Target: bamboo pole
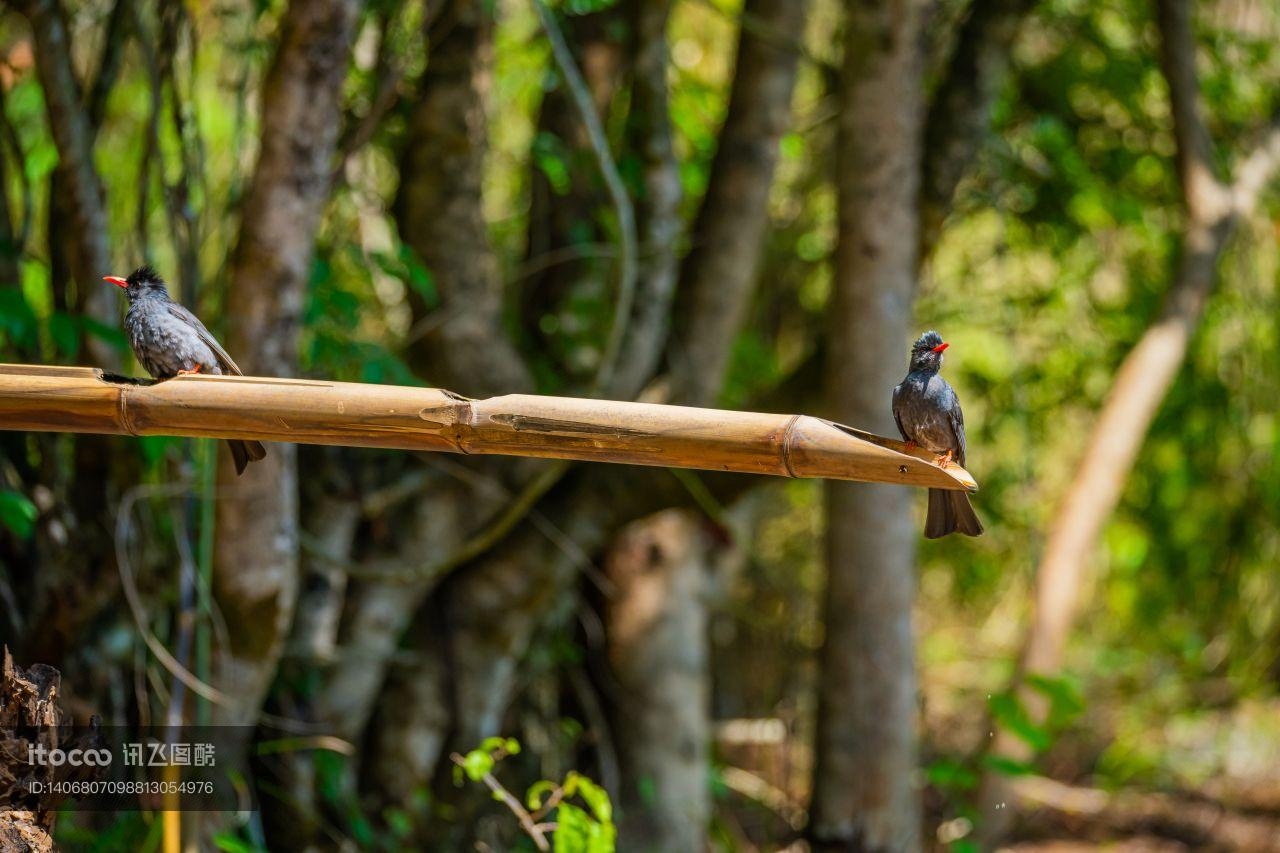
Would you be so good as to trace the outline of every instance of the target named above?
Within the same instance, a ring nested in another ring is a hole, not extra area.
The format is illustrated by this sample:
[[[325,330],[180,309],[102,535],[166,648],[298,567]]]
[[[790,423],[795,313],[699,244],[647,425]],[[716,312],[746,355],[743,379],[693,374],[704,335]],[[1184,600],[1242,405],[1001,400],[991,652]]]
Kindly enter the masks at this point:
[[[973,491],[978,487],[967,471],[953,464],[944,469],[934,463],[932,454],[897,441],[810,416],[743,412],[604,400],[517,395],[474,400],[440,389],[275,378],[193,375],[160,382],[113,377],[94,368],[0,365],[0,429],[131,435],[170,435],[538,457],[877,482]]]

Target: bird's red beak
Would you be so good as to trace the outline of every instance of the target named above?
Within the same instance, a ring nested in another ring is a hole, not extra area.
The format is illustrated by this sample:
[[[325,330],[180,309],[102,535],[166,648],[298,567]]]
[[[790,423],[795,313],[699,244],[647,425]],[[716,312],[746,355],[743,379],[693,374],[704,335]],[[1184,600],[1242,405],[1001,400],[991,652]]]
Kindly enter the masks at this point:
[[[944,342],[934,347],[933,347],[931,351],[937,353],[941,353],[949,347],[949,342]]]
[[[103,280],[111,283],[122,288],[127,288],[128,286],[127,279],[116,276],[104,276]]]

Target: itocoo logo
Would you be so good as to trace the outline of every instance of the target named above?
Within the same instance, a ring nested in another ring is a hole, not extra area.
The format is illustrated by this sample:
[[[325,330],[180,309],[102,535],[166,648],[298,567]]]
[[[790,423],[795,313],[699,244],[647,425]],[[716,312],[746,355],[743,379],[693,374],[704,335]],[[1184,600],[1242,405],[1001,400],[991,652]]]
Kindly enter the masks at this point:
[[[109,749],[82,749],[78,748],[66,751],[59,748],[49,749],[42,744],[28,745],[28,763],[32,765],[53,766],[69,765],[74,766],[92,766],[105,767],[112,763],[113,757]]]

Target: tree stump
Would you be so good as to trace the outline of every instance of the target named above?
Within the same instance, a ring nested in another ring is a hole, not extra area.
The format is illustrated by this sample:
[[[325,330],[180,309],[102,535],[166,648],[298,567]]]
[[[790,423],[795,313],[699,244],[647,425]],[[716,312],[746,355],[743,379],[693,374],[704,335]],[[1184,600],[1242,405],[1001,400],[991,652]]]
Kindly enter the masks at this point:
[[[56,793],[30,794],[31,784],[38,781],[47,792],[51,783],[95,776],[97,771],[68,766],[33,766],[29,761],[29,747],[38,744],[50,749],[58,747],[66,749],[99,745],[98,719],[93,718],[89,734],[74,738],[70,720],[65,720],[57,704],[61,677],[58,669],[38,663],[25,670],[15,664],[6,647],[0,672],[0,850],[16,853],[43,853],[54,850],[52,832],[58,807],[66,797]]]

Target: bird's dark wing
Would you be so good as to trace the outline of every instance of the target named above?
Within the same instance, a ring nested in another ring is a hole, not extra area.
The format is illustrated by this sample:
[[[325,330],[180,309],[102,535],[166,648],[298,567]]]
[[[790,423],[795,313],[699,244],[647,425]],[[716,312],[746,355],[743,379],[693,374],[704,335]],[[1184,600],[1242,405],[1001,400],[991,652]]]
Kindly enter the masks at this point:
[[[912,441],[904,428],[899,407],[899,398],[904,386],[900,384],[894,388],[892,396],[892,411],[895,423],[904,441]]]
[[[169,311],[176,317],[191,327],[215,355],[219,361],[221,368],[227,373],[235,375],[244,375],[226,351],[195,315],[179,303],[170,301],[167,306]]]
[[[949,414],[950,423],[957,440],[956,460],[962,468],[966,463],[966,439],[963,414],[959,403],[953,392],[954,404],[950,407]]]

